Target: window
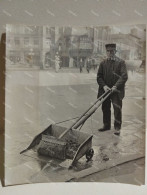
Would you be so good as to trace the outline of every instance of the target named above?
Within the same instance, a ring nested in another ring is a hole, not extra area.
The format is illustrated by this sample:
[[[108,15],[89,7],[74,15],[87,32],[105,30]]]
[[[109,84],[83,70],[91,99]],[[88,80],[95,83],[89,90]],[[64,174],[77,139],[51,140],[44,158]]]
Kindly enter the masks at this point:
[[[49,35],[50,35],[50,28],[48,27],[46,27],[46,34]]]
[[[19,56],[17,56],[16,59],[17,62],[21,62],[19,61],[21,60]]]
[[[29,26],[25,26],[25,32],[26,34],[30,34],[32,31],[32,30]]]
[[[11,47],[12,46],[11,39],[8,39],[7,37],[7,47]]]
[[[15,39],[14,42],[15,42],[15,46],[19,46],[20,44],[20,40],[19,39]]]
[[[50,47],[51,44],[51,40],[50,39],[46,39],[46,46]]]
[[[14,56],[10,56],[9,59],[11,64],[14,64],[15,62]]]
[[[24,39],[24,45],[27,46],[29,45],[29,39],[30,38],[26,37]]]
[[[37,39],[34,40],[34,45],[39,45],[39,40]]]

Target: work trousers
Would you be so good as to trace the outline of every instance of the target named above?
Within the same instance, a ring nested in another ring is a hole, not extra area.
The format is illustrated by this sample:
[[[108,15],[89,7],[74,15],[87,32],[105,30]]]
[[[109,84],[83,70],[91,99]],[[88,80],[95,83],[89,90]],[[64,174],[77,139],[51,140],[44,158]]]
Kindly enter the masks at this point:
[[[114,128],[117,129],[121,129],[122,119],[122,100],[119,98],[118,93],[114,93],[110,95],[102,104],[103,117],[103,121],[104,127],[109,128],[111,128],[111,103],[112,103],[114,110]]]

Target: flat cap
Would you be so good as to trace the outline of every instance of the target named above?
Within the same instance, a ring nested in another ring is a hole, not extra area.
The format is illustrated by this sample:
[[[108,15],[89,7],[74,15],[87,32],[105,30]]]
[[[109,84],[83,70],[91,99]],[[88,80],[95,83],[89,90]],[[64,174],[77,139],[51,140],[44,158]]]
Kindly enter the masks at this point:
[[[114,43],[110,44],[106,44],[105,46],[107,50],[108,46],[110,48],[115,48],[116,50],[116,44],[112,44]]]

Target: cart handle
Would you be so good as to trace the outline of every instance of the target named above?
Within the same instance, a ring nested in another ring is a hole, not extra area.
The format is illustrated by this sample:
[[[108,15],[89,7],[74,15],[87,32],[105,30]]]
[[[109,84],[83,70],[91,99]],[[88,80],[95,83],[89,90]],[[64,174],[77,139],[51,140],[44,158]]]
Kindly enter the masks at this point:
[[[109,96],[111,96],[109,95],[113,92],[112,91],[108,91],[110,92],[103,98],[99,101],[98,105],[95,106],[97,107],[95,107],[85,116],[83,117],[85,118],[81,118],[77,123],[77,124],[74,125],[73,128],[76,129],[88,119],[91,115],[95,113],[95,112],[99,107],[107,98]]]
[[[69,131],[76,125],[77,129],[78,128],[76,124],[78,123],[80,127],[81,123],[79,122],[84,116],[86,117],[82,120],[82,124],[84,119],[84,122],[86,120],[96,111],[93,112],[92,110],[90,116],[89,114],[85,116],[86,113],[96,104],[104,98],[106,99],[112,92],[111,88],[110,90],[107,91],[103,94],[85,111],[73,124],[59,136],[59,140],[61,138]],[[100,105],[98,107],[100,106],[102,102],[100,102]]]

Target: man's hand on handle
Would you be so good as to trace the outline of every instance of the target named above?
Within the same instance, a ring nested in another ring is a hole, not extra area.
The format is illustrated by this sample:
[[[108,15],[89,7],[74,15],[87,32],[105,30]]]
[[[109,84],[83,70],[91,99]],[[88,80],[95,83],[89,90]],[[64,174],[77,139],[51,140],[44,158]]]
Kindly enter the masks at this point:
[[[110,89],[106,84],[103,88],[105,92],[109,91]]]
[[[111,88],[112,92],[118,92],[117,88],[118,87],[114,86]]]
[[[105,92],[105,93],[110,90],[111,90],[112,93],[117,92],[121,92],[116,88],[118,87],[114,86],[111,88],[109,88],[106,84],[103,88]]]

